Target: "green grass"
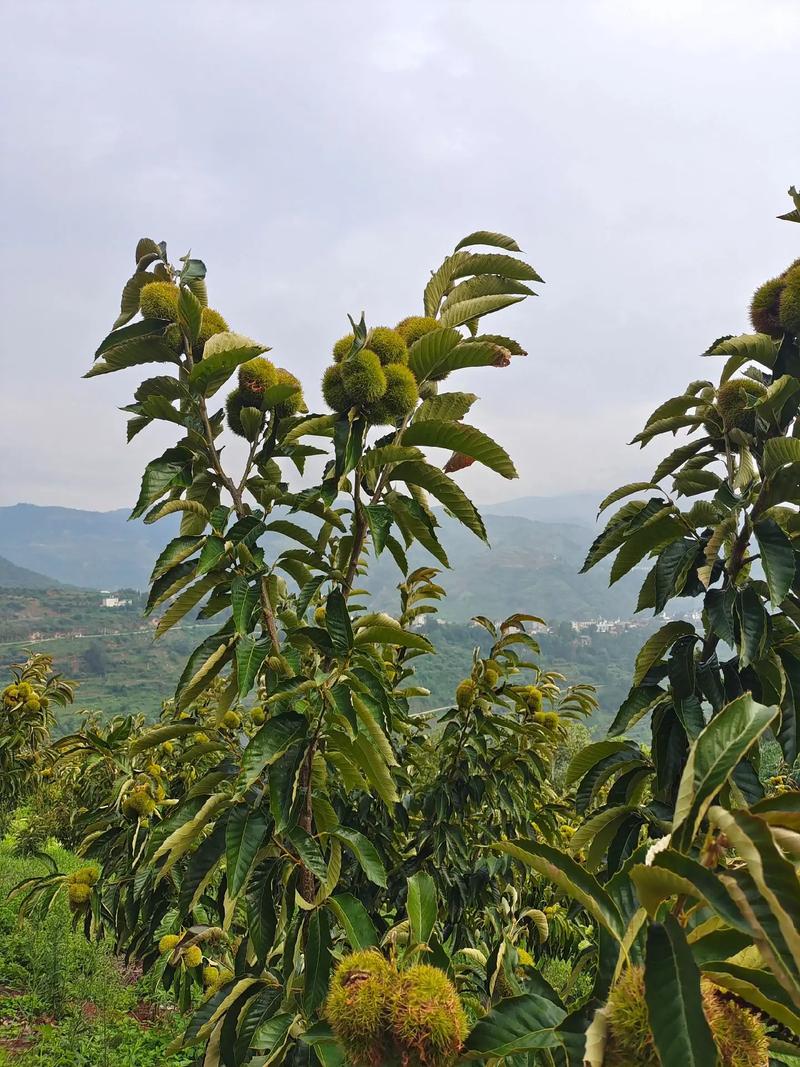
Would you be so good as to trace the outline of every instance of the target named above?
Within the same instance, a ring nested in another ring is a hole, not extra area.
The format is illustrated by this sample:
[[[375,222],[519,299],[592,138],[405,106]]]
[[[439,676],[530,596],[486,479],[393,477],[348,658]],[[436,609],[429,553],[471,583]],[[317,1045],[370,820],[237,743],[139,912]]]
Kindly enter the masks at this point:
[[[0,845],[0,1067],[151,1067],[185,1067],[193,1061],[184,1054],[166,1056],[164,1049],[181,1027],[181,1020],[158,1005],[159,997],[148,980],[127,973],[106,943],[89,943],[80,931],[73,930],[66,900],[59,898],[44,921],[18,920],[17,903],[9,898],[10,890],[23,879],[44,873],[47,867],[40,859],[16,856],[5,842]],[[77,858],[55,844],[47,850],[62,871],[68,872],[81,864]],[[154,1015],[157,1021],[151,1026],[142,1025],[136,1015]]]

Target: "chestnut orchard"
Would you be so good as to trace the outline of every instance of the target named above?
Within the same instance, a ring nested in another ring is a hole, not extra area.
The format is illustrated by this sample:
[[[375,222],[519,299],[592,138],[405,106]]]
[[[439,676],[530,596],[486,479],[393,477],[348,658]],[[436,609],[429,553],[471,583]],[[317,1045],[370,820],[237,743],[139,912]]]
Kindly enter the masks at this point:
[[[478,398],[452,388],[460,369],[486,367],[513,376],[521,345],[480,325],[486,317],[526,298],[540,279],[510,237],[482,230],[465,238],[428,279],[419,315],[400,307],[395,327],[357,322],[335,343],[321,385],[329,412],[308,412],[299,378],[208,306],[204,264],[187,256],[173,267],[164,245],[142,239],[114,329],[99,347],[89,377],[156,362],[164,372],[140,383],[127,410],[129,439],[157,420],[175,424],[175,444],[146,466],[133,516],[149,523],[179,512],[180,529],[155,562],[148,605],[161,635],[192,611],[214,629],[193,652],[155,727],[133,716],[87,727],[50,745],[48,757],[78,797],[72,824],[87,866],[69,878],[57,870],[18,887],[21,908],[36,913],[66,891],[76,921],[155,973],[189,1020],[179,1044],[205,1067],[276,1064],[438,1067],[470,1062],[555,1067],[630,1065],[764,1067],[800,1051],[800,792],[796,775],[800,689],[800,519],[800,266],[791,265],[757,291],[751,308],[755,334],[717,339],[703,356],[709,369],[723,359],[719,381],[706,377],[658,407],[635,442],[690,431],[647,480],[615,490],[600,506],[619,505],[589,551],[586,569],[613,555],[611,582],[646,564],[638,609],[668,616],[637,656],[631,690],[605,739],[577,745],[576,723],[597,706],[591,686],[573,685],[540,664],[531,615],[475,619],[485,636],[449,708],[420,713],[414,661],[435,651],[415,625],[446,595],[439,576],[448,564],[433,503],[485,540],[484,522],[454,476],[475,462],[511,479],[515,468],[504,449],[465,419]],[[388,552],[399,570],[396,614],[369,610],[369,561]],[[241,468],[232,471],[222,444],[229,431],[247,442]],[[574,751],[562,789],[554,786],[555,757]],[[410,570],[406,554],[413,545],[426,550],[431,564]],[[635,724],[652,732],[648,745],[624,737]],[[788,221],[800,222],[800,196],[793,190]],[[700,606],[701,623],[682,620]],[[444,466],[428,450],[446,449]]]

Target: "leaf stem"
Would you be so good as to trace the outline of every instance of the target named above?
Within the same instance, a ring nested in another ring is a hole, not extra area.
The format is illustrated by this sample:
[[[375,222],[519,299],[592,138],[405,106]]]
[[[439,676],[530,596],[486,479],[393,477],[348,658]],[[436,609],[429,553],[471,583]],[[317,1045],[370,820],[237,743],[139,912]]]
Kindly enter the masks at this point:
[[[208,412],[205,396],[201,393],[196,402],[205,433],[206,442],[208,447],[208,454],[220,482],[231,496],[237,516],[241,518],[246,514],[244,507],[241,493],[231,478],[227,475],[222,466],[215,444],[215,439]],[[184,353],[186,365],[184,369],[189,372],[194,368],[194,361],[189,338],[183,333],[183,339]]]
[[[355,520],[355,524],[351,554],[345,578],[341,588],[343,595],[347,597],[352,588],[355,578],[359,561],[365,542],[367,530],[367,523],[360,497],[361,475],[356,474],[353,493]],[[390,465],[386,464],[381,472],[377,480],[375,489],[370,498],[370,506],[375,504],[379,501],[390,472]],[[401,425],[397,428],[392,444],[398,444],[403,433],[407,427],[413,416],[413,412],[403,418]]]

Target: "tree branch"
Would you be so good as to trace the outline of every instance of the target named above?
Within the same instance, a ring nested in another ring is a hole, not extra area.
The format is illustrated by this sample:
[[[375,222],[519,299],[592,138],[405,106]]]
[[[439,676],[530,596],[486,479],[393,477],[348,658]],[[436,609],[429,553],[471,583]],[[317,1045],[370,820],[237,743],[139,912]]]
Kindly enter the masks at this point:
[[[360,494],[361,480],[360,475],[356,475],[353,494],[355,516],[354,539],[351,554],[345,579],[342,585],[342,593],[346,598],[352,588],[356,573],[359,559],[363,550],[367,531],[367,522],[361,501]],[[384,488],[390,472],[390,465],[383,468],[378,478],[375,489],[369,501],[370,505],[376,504],[379,500]],[[413,415],[413,412],[404,418],[402,424],[397,428],[392,444],[398,444]]]
[[[276,622],[269,597],[268,584],[268,575],[262,575],[260,580],[259,593],[261,612],[263,621],[270,638],[275,653],[280,655],[280,640]]]

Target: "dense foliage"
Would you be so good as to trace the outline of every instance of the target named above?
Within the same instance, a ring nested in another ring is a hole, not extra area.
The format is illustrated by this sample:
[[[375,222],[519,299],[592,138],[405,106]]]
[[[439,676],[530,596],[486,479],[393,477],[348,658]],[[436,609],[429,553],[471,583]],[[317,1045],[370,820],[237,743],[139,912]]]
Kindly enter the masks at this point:
[[[583,746],[577,722],[594,711],[594,693],[545,668],[528,614],[474,620],[483,634],[449,708],[437,715],[417,710],[419,661],[435,651],[418,622],[435,612],[447,559],[431,497],[480,539],[486,536],[481,516],[453,476],[476,461],[509,478],[515,467],[503,449],[464,419],[477,397],[441,385],[463,367],[508,367],[523,348],[508,337],[480,332],[479,319],[524,298],[538,277],[510,238],[483,230],[464,239],[428,280],[421,314],[370,330],[363,317],[335,345],[322,390],[332,414],[307,413],[299,380],[207,306],[204,264],[188,256],[174,269],[162,244],[140,240],[119,315],[88,376],[159,362],[168,372],[140,383],[129,408],[129,439],[157,420],[175,424],[177,443],[147,466],[133,516],[152,522],[178,511],[182,527],[156,560],[147,607],[163,635],[195,609],[218,628],[195,649],[155,728],[132,716],[93,722],[51,746],[57,772],[76,799],[70,823],[87,866],[28,879],[17,889],[24,915],[43,914],[66,894],[76,923],[145,966],[191,1018],[177,1044],[206,1067],[266,1064],[439,1067],[465,1062],[568,1067],[657,1063],[763,1067],[796,1049],[800,1023],[800,797],[795,778],[800,670],[800,587],[796,586],[800,300],[800,268],[794,265],[755,294],[752,312],[757,334],[717,340],[707,354],[727,356],[719,383],[700,381],[656,410],[637,442],[687,428],[696,436],[661,462],[652,479],[612,492],[600,510],[625,499],[588,552],[587,569],[613,554],[612,583],[648,559],[639,607],[681,614],[678,598],[702,598],[702,625],[671,617],[649,636],[637,657],[632,687],[604,740]],[[398,566],[396,613],[370,612],[363,580],[371,561],[387,552]],[[225,425],[245,441],[243,467],[235,476],[222,460]],[[780,746],[782,764],[767,782],[758,759],[768,736]],[[409,569],[406,552],[415,544],[429,552],[432,565]],[[649,745],[622,736],[650,719]],[[452,453],[442,468],[430,460],[431,447]],[[235,373],[223,409],[212,400]],[[305,482],[290,489],[290,465]]]
[[[362,318],[335,347],[322,389],[334,415],[307,414],[298,379],[264,357],[265,347],[229,331],[222,317],[205,305],[205,266],[191,258],[173,270],[162,246],[142,240],[115,328],[100,347],[91,375],[156,361],[174,370],[141,383],[130,408],[129,438],[157,419],[175,423],[182,432],[177,444],[147,466],[134,514],[150,522],[179,510],[182,528],[157,560],[147,610],[160,612],[156,632],[163,634],[200,605],[203,618],[223,617],[223,624],[195,650],[155,731],[130,717],[88,727],[56,743],[61,767],[83,778],[77,816],[87,856],[102,862],[103,878],[70,894],[88,933],[110,933],[118,949],[158,968],[185,1009],[203,984],[212,991],[186,1041],[209,1041],[228,1062],[247,1062],[256,1048],[287,1061],[308,1055],[301,1037],[318,1023],[331,968],[347,943],[355,950],[404,935],[410,963],[425,943],[441,963],[465,949],[490,962],[508,927],[538,955],[550,930],[543,910],[519,906],[523,886],[509,887],[511,861],[488,853],[496,820],[511,834],[541,829],[551,841],[561,840],[564,813],[547,781],[551,758],[571,719],[592,709],[592,694],[541,670],[525,615],[486,625],[493,643],[460,686],[454,708],[438,723],[414,711],[414,660],[434,649],[414,627],[443,594],[434,567],[408,572],[405,552],[415,542],[447,566],[429,494],[479,538],[486,539],[482,519],[451,475],[476,461],[510,478],[515,467],[503,449],[463,420],[476,396],[440,390],[440,382],[463,367],[506,367],[523,348],[506,336],[478,333],[478,319],[524,298],[538,277],[510,238],[480,231],[461,242],[425,286],[423,314],[369,330]],[[370,556],[392,555],[400,578],[397,616],[368,611],[356,587]],[[67,884],[61,871],[21,888],[24,909],[48,906]],[[219,440],[226,422],[249,446],[237,477],[223,467]],[[554,910],[551,891],[543,888],[541,904],[553,908],[554,944],[580,943],[580,925]],[[321,471],[320,481],[291,492],[281,463]],[[238,381],[221,411],[208,404],[234,372]],[[452,451],[443,469],[425,459],[428,447]],[[278,534],[288,544],[269,558],[260,544]],[[494,990],[494,973],[488,991],[472,978],[481,1012]],[[424,922],[405,913],[418,895],[426,912]],[[468,252],[480,244],[504,251]]]
[[[586,747],[569,766],[577,811],[584,819],[565,853],[535,839],[502,842],[496,847],[557,882],[592,915],[598,930],[599,957],[593,997],[559,1024],[571,1031],[588,1029],[583,1055],[592,1066],[608,1062],[767,1063],[766,1041],[747,1015],[738,1019],[745,1036],[734,1054],[720,1035],[700,977],[755,1010],[774,1027],[771,1049],[786,1051],[800,1032],[800,884],[797,873],[800,796],[791,769],[796,764],[800,684],[800,588],[797,584],[800,358],[796,304],[800,273],[796,263],[756,291],[750,311],[756,334],[717,339],[705,355],[726,357],[718,385],[703,379],[658,407],[635,440],[641,444],[684,428],[694,437],[661,460],[651,480],[624,486],[603,500],[600,511],[637,493],[614,514],[589,551],[585,569],[616,552],[611,574],[612,583],[646,559],[651,562],[638,602],[658,615],[682,597],[702,597],[702,629],[683,619],[668,620],[646,642],[637,656],[632,687],[604,741]],[[780,746],[783,764],[768,793],[759,775],[760,741],[770,732]],[[649,715],[652,744],[643,746],[620,736]],[[795,207],[784,219],[800,222],[800,196],[792,189]],[[566,1041],[555,1026],[548,1040],[554,1048]],[[639,1023],[631,1023],[631,1011],[638,1003]]]
[[[42,768],[54,719],[52,705],[64,706],[72,702],[73,692],[72,686],[51,670],[52,662],[50,657],[39,654],[11,667],[11,679],[0,693],[0,816],[0,831],[15,806],[26,796]]]

